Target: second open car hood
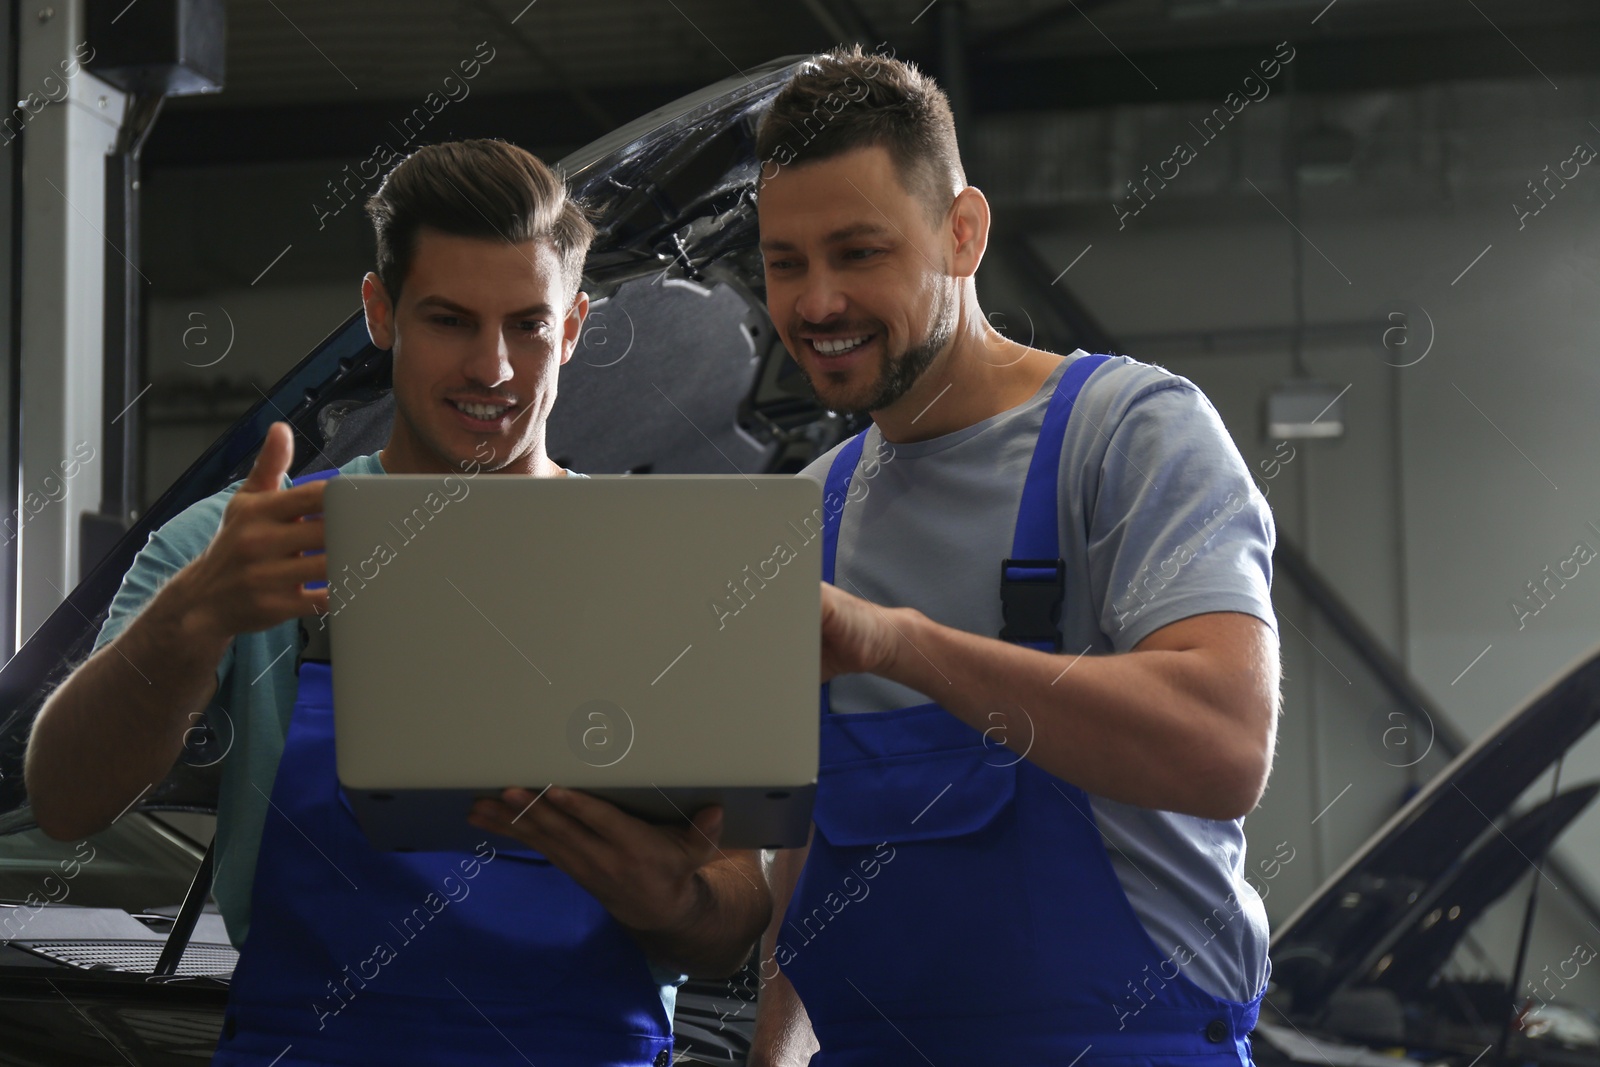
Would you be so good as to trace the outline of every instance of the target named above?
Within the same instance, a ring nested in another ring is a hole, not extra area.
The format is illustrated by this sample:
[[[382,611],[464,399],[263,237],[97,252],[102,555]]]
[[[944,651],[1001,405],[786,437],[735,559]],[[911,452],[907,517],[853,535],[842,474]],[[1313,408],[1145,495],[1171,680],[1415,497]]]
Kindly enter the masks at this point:
[[[1272,943],[1274,1009],[1282,1015],[1316,1027],[1344,1014],[1340,1003],[1372,1005],[1386,999],[1398,1009],[1421,1002],[1465,934],[1485,911],[1541,864],[1562,832],[1589,808],[1600,788],[1595,782],[1570,785],[1518,807],[1518,800],[1600,721],[1600,649],[1594,649],[1501,720],[1440,771],[1275,931]],[[1403,1034],[1373,1032],[1363,1035],[1391,1046],[1403,1043]],[[1492,1041],[1505,1015],[1495,1015]]]

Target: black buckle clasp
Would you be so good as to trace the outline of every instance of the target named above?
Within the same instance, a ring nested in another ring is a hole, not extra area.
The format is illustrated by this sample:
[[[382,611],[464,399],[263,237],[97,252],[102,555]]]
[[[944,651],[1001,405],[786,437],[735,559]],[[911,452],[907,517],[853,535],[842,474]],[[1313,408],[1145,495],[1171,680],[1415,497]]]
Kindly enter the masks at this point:
[[[1065,562],[1060,558],[1051,560],[1027,559],[1006,559],[1002,561],[1001,596],[1004,624],[999,635],[1000,639],[1017,643],[1049,645],[1052,651],[1061,652],[1063,641],[1059,626],[1065,588]]]

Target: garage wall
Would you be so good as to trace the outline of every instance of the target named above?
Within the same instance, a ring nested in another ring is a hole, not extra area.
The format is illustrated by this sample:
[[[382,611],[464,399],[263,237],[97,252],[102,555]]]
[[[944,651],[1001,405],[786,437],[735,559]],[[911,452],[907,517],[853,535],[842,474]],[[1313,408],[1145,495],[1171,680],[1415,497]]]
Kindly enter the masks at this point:
[[[148,373],[155,384],[145,409],[146,455],[143,484],[146,503],[172,482],[276,381],[360,307],[358,271],[346,282],[300,282],[262,287],[234,287],[191,296],[157,298],[150,303],[147,323]]]
[[[1600,391],[1600,174],[1581,173],[1521,226],[1510,205],[1518,187],[1479,177],[1419,208],[1423,179],[1363,190],[1358,166],[1345,184],[1301,191],[1307,344],[1302,365],[1308,375],[1344,388],[1345,435],[1336,440],[1294,442],[1295,457],[1266,485],[1277,521],[1445,712],[1447,728],[1468,739],[1481,733],[1600,642],[1600,583],[1582,566],[1576,579],[1552,582],[1547,607],[1528,597],[1527,586],[1570,558],[1579,540],[1600,551],[1599,467],[1600,425],[1592,414]],[[1264,436],[1263,400],[1273,384],[1295,376],[1285,335],[1270,332],[1293,321],[1293,230],[1281,213],[1287,194],[1269,158],[1256,173],[1258,190],[1226,186],[1150,208],[1120,231],[1109,203],[1065,211],[1066,223],[1034,243],[1046,262],[1073,265],[1068,284],[1130,353],[1193,379],[1213,399],[1245,457],[1261,473],[1274,450]],[[1386,723],[1332,635],[1321,633],[1279,581],[1280,610],[1305,633],[1285,625],[1285,717],[1272,789],[1249,826],[1256,853],[1267,854],[1279,840],[1308,841],[1309,863],[1286,868],[1267,907],[1278,921],[1393,811],[1410,783],[1437,769],[1431,759],[1406,772],[1389,766],[1380,740]],[[1599,933],[1561,890],[1547,884],[1529,970],[1565,959],[1577,939],[1600,943]],[[1600,817],[1592,813],[1567,836],[1561,855],[1593,894],[1600,885]],[[1489,956],[1509,961],[1520,917],[1523,890],[1480,934]],[[1529,158],[1496,161],[1496,170],[1532,177],[1571,154],[1576,128]],[[1565,762],[1563,784],[1600,779],[1600,738],[1590,738]],[[1479,127],[1467,152],[1487,157],[1496,134],[1515,125],[1505,116]],[[1501,143],[1508,157],[1526,148],[1527,130]],[[1535,614],[1512,608],[1519,597]]]

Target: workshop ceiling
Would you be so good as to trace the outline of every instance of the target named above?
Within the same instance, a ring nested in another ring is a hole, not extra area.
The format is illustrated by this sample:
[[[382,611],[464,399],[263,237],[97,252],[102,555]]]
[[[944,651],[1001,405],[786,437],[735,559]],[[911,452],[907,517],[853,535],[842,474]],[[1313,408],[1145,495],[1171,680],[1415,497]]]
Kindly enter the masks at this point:
[[[961,56],[967,92],[952,94],[960,122],[1010,115],[1220,99],[1280,41],[1294,42],[1294,86],[1303,94],[1353,94],[1449,82],[1535,79],[1555,85],[1564,74],[1600,74],[1600,4],[1590,0],[336,0],[229,0],[226,89],[216,95],[172,100],[145,153],[147,168],[206,168],[360,158],[435,92],[426,140],[498,135],[554,159],[661,105],[771,59],[823,50],[845,39],[919,62],[949,87],[948,56]]]
[[[1397,34],[1471,32],[1505,33],[1507,50],[1518,48],[1515,32],[1556,28],[1594,19],[1594,3],[1582,0],[1200,0],[814,0],[396,0],[229,0],[227,88],[216,97],[179,106],[227,107],[405,98],[429,93],[485,40],[496,50],[481,87],[495,94],[579,88],[706,84],[768,59],[820,49],[848,34],[930,61],[938,55],[938,35],[959,23],[964,49],[974,61],[1085,57],[1177,48],[1220,47],[1290,38],[1347,39]]]
[[[742,57],[743,64],[806,48],[814,43],[785,32],[785,21],[817,32],[800,8],[789,21],[755,16],[755,5],[715,0],[497,0],[229,0],[226,93],[237,104],[407,97],[432,91],[486,40],[497,52],[486,73],[495,93],[566,87],[715,80],[739,70],[724,54]]]

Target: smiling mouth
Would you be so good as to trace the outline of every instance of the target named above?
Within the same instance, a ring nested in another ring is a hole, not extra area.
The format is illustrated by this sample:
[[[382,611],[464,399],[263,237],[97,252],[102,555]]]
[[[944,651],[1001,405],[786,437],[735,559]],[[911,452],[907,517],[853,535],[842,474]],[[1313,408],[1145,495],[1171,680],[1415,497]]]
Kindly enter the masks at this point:
[[[477,421],[489,423],[499,422],[511,409],[512,405],[497,405],[449,400],[448,404],[469,418]]]
[[[849,337],[827,338],[811,338],[806,340],[814,354],[825,359],[839,357],[851,354],[871,341],[877,335],[869,333]]]

